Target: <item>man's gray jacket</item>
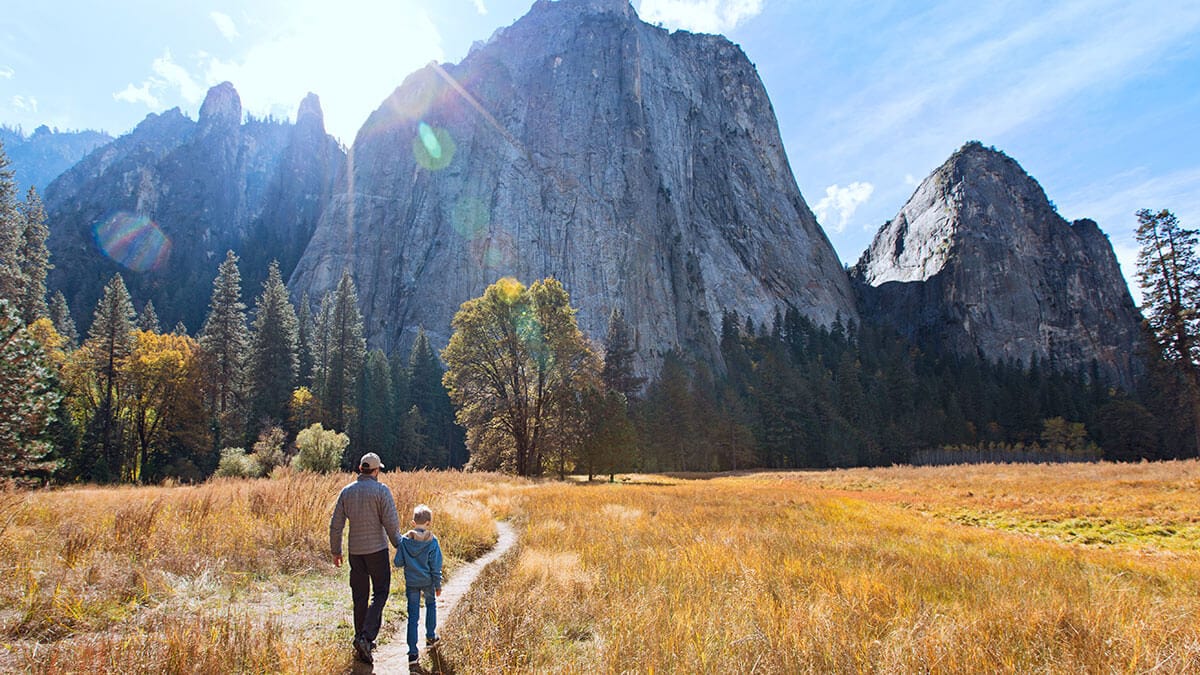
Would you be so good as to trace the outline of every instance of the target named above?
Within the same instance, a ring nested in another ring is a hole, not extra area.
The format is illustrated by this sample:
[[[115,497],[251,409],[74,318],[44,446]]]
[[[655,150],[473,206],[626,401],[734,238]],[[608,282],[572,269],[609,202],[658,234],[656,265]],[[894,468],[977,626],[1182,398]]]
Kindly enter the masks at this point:
[[[345,486],[340,493],[330,519],[330,550],[333,555],[342,555],[342,534],[346,521],[350,523],[347,549],[350,555],[364,555],[387,550],[389,538],[395,547],[400,546],[400,523],[391,491],[373,476],[360,474],[357,480]]]

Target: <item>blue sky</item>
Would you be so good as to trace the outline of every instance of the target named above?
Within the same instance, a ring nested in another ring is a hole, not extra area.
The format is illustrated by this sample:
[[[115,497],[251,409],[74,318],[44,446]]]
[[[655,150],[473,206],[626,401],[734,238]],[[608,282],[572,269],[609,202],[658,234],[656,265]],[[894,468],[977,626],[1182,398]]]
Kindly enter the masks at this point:
[[[1200,0],[1082,0],[973,3],[869,0],[633,0],[643,20],[673,28],[726,34],[754,61],[771,97],[797,183],[845,262],[853,265],[880,225],[895,214],[919,182],[967,140],[978,140],[1007,152],[1038,180],[1067,219],[1093,217],[1110,236],[1128,278],[1133,274],[1135,210],[1170,208],[1190,227],[1200,227]],[[44,0],[7,6],[0,18],[0,122],[31,130],[42,123],[63,129],[100,128],[116,135],[128,131],[147,114],[178,106],[194,117],[209,85],[230,79],[251,114],[291,117],[307,91],[320,95],[329,131],[348,144],[363,121],[408,74],[432,60],[457,63],[472,45],[527,12],[532,0],[275,0],[236,1],[120,0],[108,3]]]

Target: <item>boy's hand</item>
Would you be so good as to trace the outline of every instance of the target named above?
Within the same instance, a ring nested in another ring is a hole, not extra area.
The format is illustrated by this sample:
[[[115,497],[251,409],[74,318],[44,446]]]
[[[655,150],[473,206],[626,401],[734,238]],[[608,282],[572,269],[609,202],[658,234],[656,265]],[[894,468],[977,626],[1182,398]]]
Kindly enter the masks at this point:
[[[333,560],[335,567],[340,567],[342,564],[342,555],[334,555]]]
[[[436,590],[435,588],[435,595],[436,597],[440,597],[442,590],[441,588],[437,588]]]

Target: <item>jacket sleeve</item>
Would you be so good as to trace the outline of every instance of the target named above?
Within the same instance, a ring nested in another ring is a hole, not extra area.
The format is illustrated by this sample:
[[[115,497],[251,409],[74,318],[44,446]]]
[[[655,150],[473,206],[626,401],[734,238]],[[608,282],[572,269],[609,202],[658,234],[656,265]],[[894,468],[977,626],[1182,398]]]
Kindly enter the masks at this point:
[[[443,564],[442,553],[440,547],[440,543],[435,536],[433,543],[433,547],[430,547],[429,564],[430,575],[435,589],[440,589],[442,585],[442,568]]]
[[[334,507],[330,518],[329,527],[329,532],[330,552],[334,555],[341,555],[342,551],[342,535],[347,518],[345,512],[343,499],[343,495],[340,493],[338,499]]]
[[[385,497],[384,501],[382,517],[382,524],[387,535],[394,547],[399,548],[401,535],[400,530],[400,523],[393,495],[390,489],[384,486]]]

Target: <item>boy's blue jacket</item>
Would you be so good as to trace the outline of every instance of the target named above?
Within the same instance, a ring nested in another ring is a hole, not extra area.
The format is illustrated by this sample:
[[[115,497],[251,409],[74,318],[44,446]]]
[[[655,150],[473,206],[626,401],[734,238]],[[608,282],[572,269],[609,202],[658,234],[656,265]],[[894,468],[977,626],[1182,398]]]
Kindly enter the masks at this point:
[[[432,532],[423,528],[416,528],[409,531],[402,537],[394,559],[395,566],[404,568],[406,588],[428,588],[440,589],[442,581],[442,553],[437,539]]]

